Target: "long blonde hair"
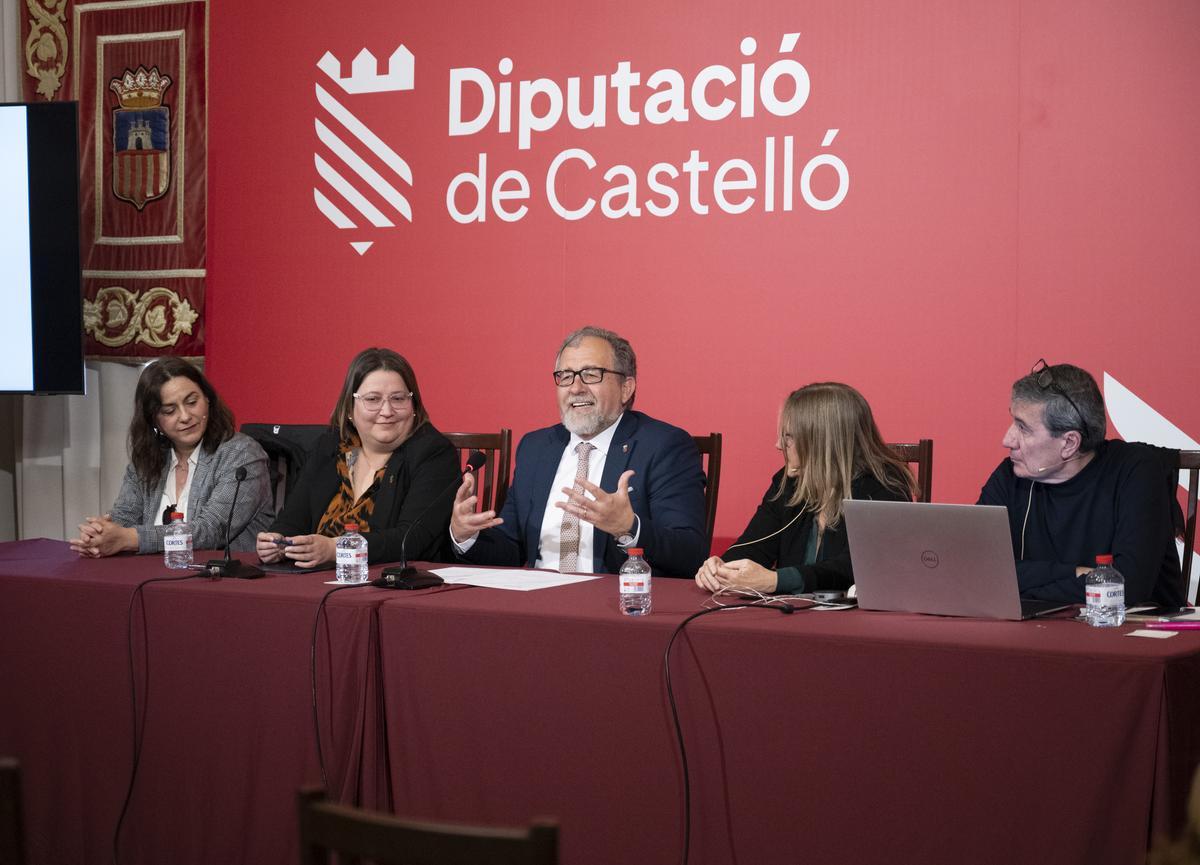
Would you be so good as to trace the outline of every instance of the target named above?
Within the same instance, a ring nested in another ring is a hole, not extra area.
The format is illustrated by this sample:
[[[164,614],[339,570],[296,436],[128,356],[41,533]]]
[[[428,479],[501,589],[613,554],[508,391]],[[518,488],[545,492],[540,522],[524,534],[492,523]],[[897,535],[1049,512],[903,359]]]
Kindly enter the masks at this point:
[[[780,410],[780,445],[786,450],[788,439],[794,441],[799,461],[794,490],[785,504],[800,507],[817,515],[825,527],[836,526],[841,520],[843,499],[850,498],[852,480],[867,473],[886,487],[916,499],[917,485],[906,464],[898,458],[884,442],[875,423],[869,404],[858,391],[847,385],[834,382],[821,382],[807,385],[791,393]],[[773,498],[782,498],[787,490],[789,478],[786,472]]]

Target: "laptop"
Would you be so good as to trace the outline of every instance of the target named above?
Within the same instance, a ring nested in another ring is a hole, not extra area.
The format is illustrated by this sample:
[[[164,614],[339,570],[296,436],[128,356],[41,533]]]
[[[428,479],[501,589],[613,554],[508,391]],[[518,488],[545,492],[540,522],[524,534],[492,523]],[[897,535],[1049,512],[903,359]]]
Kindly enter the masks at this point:
[[[1048,614],[1072,606],[1061,602],[1020,599],[1007,511],[1005,507],[862,500],[845,500],[844,511],[859,608],[872,610],[899,611],[993,619],[1020,620]]]

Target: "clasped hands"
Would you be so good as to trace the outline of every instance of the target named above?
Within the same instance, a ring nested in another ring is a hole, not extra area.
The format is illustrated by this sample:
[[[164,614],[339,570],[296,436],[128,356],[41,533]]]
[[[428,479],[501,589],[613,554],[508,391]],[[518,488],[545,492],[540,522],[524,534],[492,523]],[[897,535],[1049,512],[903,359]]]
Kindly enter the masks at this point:
[[[564,501],[554,502],[555,506],[588,522],[598,529],[616,537],[630,530],[635,523],[635,516],[629,497],[629,481],[635,474],[635,470],[626,470],[619,478],[616,490],[612,493],[605,492],[601,487],[586,480],[577,481],[579,488],[565,487],[561,490],[567,497]],[[453,508],[450,527],[452,536],[456,543],[462,544],[474,538],[479,532],[503,523],[494,510],[476,513],[477,497],[474,493],[474,476],[467,474],[457,492]]]
[[[314,568],[334,560],[336,555],[336,539],[318,534],[300,535],[288,537],[272,532],[260,532],[256,537],[256,551],[260,560],[267,564],[277,563],[285,559],[292,561],[300,568]],[[280,546],[276,541],[288,541],[287,545]]]
[[[136,529],[121,526],[113,521],[109,513],[99,517],[87,517],[79,527],[80,536],[68,542],[71,549],[82,557],[98,558],[113,555],[122,551],[138,549],[138,538]]]
[[[695,575],[695,581],[701,588],[711,592],[718,592],[728,588],[738,588],[770,593],[776,590],[778,582],[777,573],[749,559],[742,559],[726,562],[718,556],[712,556],[704,562]]]

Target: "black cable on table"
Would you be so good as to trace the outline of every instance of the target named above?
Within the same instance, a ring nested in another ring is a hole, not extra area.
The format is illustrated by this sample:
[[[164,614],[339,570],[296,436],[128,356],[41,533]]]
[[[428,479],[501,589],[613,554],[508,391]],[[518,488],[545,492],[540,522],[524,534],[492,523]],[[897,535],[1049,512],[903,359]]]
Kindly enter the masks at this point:
[[[691,806],[690,776],[685,744],[679,719],[679,715],[671,678],[670,654],[674,641],[682,632],[687,624],[700,617],[712,613],[735,609],[752,608],[769,608],[776,609],[785,614],[792,614],[797,608],[785,602],[746,602],[702,609],[688,616],[675,628],[664,652],[664,663],[665,679],[675,732],[681,760],[684,783],[684,838],[682,856],[682,865],[688,865],[690,852]]]
[[[326,591],[319,603],[314,621],[310,646],[310,677],[314,731],[317,753],[321,776],[322,785],[328,792],[329,788],[321,740],[318,704],[317,671],[317,663],[316,659],[318,632],[319,625],[327,600],[333,593],[347,589],[371,586],[371,582],[364,582],[337,586]]]
[[[144,587],[155,582],[175,582],[195,578],[204,574],[190,573],[178,576],[149,578],[138,584],[131,595],[127,616],[127,644],[130,685],[132,729],[132,762],[128,786],[114,831],[112,844],[113,864],[119,865],[119,837],[131,801],[140,762],[141,751],[144,740],[144,729],[146,713],[142,714],[139,722],[137,707],[137,692],[134,656],[133,621],[134,604],[140,595],[143,599],[142,614],[143,644],[145,648],[145,656],[143,677],[144,683],[143,695],[148,701],[149,669],[148,627],[144,602]]]

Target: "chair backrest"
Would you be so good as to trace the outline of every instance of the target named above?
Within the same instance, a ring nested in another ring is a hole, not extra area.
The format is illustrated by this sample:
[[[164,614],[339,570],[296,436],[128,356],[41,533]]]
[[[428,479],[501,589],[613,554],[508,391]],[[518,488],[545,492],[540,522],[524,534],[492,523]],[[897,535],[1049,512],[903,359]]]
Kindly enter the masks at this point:
[[[292,488],[299,476],[304,464],[319,438],[331,429],[328,424],[284,424],[246,423],[241,425],[240,431],[254,439],[262,446],[268,457],[270,478],[276,513],[281,509],[285,501],[288,490]]]
[[[933,439],[921,439],[916,443],[889,443],[888,447],[902,460],[917,467],[916,476],[918,487],[918,501],[927,503],[931,501],[931,494],[933,463]]]
[[[487,455],[487,461],[484,466],[474,472],[476,491],[479,497],[478,511],[501,510],[505,500],[509,483],[512,442],[512,430],[503,428],[497,433],[449,432],[444,435],[460,450],[460,464],[464,466],[471,450],[479,450]]]
[[[18,762],[12,758],[0,758],[0,863],[18,865],[24,862],[20,771]]]
[[[705,520],[707,544],[706,551],[711,549],[717,508],[721,466],[722,434],[714,432],[706,436],[693,436],[693,440],[702,457],[705,458],[706,490],[706,511]]]
[[[1178,470],[1187,472],[1188,477],[1185,522],[1183,534],[1182,577],[1182,589],[1184,598],[1190,598],[1189,589],[1190,576],[1194,554],[1197,523],[1197,511],[1198,489],[1200,485],[1200,451],[1190,450],[1179,450]]]
[[[327,802],[322,789],[304,789],[298,795],[301,865],[329,865],[331,852],[340,853],[339,862],[353,861],[361,857],[383,865],[551,865],[557,864],[558,826],[550,821],[535,821],[526,828],[491,828],[406,820],[394,816]]]

